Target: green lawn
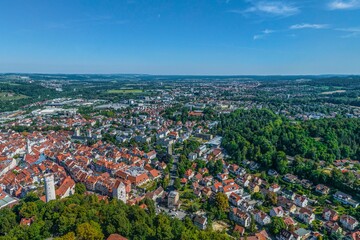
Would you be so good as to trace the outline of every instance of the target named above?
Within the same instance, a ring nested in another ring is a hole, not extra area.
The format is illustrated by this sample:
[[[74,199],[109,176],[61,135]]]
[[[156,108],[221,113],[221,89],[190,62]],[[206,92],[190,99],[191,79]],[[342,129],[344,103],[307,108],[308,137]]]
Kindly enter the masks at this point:
[[[138,187],[138,188],[143,189],[147,191],[151,191],[155,190],[157,185],[156,182],[157,181],[151,181],[143,185],[139,186]]]
[[[111,89],[113,90],[108,90],[107,93],[114,94],[118,94],[133,93],[141,93],[144,91],[140,89]]]
[[[3,101],[8,101],[17,100],[25,98],[29,98],[26,96],[21,94],[17,94],[6,92],[0,92],[0,100]]]

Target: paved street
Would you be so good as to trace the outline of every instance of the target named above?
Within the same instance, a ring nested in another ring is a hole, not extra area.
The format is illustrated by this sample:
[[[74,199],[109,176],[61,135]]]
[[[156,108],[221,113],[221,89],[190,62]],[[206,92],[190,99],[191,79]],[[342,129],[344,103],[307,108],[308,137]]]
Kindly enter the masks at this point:
[[[172,185],[174,185],[174,181],[177,177],[177,165],[179,157],[178,155],[173,155],[174,160],[170,170],[170,181],[169,185],[167,189],[169,191],[175,190],[174,186]]]

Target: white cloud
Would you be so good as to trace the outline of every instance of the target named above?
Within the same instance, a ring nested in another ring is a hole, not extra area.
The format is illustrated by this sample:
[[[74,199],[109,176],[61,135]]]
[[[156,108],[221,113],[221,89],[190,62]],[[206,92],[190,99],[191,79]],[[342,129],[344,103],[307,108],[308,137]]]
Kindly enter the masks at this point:
[[[264,35],[254,35],[253,38],[253,40],[258,40],[264,38]]]
[[[291,4],[287,3],[283,1],[258,1],[248,0],[248,3],[251,4],[247,9],[243,10],[231,10],[230,12],[245,14],[253,13],[261,15],[278,16],[289,16],[294,15],[300,12],[299,8]]]
[[[328,4],[328,8],[331,10],[348,10],[360,8],[360,0],[334,0]]]
[[[274,32],[275,31],[268,29],[266,29],[262,31],[261,34],[258,34],[253,36],[253,40],[257,40],[265,38],[266,36]]]
[[[304,23],[302,24],[296,24],[289,27],[289,28],[294,30],[301,29],[324,29],[329,28],[329,25],[325,24],[312,24]]]

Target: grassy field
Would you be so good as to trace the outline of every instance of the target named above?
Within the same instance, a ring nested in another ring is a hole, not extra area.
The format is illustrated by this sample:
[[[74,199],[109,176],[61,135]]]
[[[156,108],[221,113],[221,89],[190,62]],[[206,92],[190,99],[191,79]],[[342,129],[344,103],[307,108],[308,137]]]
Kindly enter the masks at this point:
[[[6,92],[0,92],[0,100],[3,101],[8,101],[17,100],[25,98],[27,98],[27,96],[19,94],[17,94]]]
[[[118,94],[133,93],[141,93],[144,91],[140,89],[111,89],[113,90],[108,90],[107,93],[114,94]]]
[[[0,81],[0,84],[5,84],[13,86],[19,86],[20,84],[9,82],[4,82]]]

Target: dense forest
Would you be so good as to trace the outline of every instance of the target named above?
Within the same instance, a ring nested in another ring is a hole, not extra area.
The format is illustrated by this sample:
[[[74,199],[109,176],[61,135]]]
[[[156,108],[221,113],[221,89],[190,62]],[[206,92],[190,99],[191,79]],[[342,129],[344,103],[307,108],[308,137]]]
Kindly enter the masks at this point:
[[[220,123],[218,126],[218,133],[224,136],[223,142],[223,146],[236,163],[240,163],[245,159],[253,160],[262,164],[266,168],[274,168],[282,174],[291,172],[304,176],[306,176],[315,182],[330,183],[338,187],[342,187],[346,188],[350,191],[352,187],[358,188],[360,185],[352,173],[343,173],[335,168],[329,173],[320,169],[320,167],[325,165],[330,166],[334,160],[347,158],[356,160],[360,159],[360,119],[337,118],[306,121],[297,122],[291,121],[273,113],[269,110],[238,110],[228,115],[222,115]],[[287,156],[296,156],[291,169]]]
[[[33,194],[30,194],[13,208],[5,208],[0,210],[0,239],[45,239],[53,236],[57,240],[66,240],[70,239],[93,240],[104,239],[113,233],[117,233],[129,239],[159,239],[157,240],[166,239],[195,239],[229,239],[223,234],[214,232],[210,230],[202,231],[198,230],[193,224],[191,219],[187,217],[182,221],[162,214],[156,215],[154,203],[152,200],[146,199],[142,202],[148,207],[144,210],[138,206],[128,206],[118,200],[100,201],[96,195],[90,195],[76,194],[65,199],[55,200],[45,203]],[[22,218],[31,218],[35,221],[29,226],[19,225]]]

